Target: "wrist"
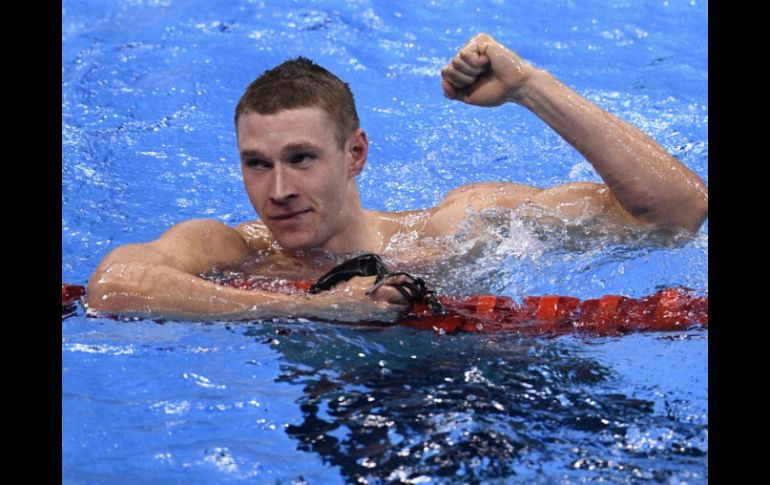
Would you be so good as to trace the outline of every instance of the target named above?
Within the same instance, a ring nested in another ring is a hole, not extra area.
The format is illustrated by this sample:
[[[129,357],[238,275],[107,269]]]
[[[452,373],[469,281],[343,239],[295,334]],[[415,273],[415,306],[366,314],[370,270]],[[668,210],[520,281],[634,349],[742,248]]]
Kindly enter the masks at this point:
[[[520,86],[509,94],[508,100],[532,110],[538,101],[543,95],[548,85],[556,81],[555,77],[545,70],[536,68],[528,64],[525,80]]]

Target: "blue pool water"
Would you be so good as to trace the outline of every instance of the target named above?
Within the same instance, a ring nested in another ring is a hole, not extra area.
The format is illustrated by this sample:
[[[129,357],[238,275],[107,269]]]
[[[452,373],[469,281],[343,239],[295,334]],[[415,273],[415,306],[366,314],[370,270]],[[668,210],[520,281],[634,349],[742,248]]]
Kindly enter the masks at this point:
[[[514,105],[488,110],[455,104],[442,97],[438,77],[440,69],[473,33],[485,31],[609,111],[640,127],[708,182],[707,2],[675,0],[502,2],[269,1],[65,0],[62,4],[62,280],[83,285],[101,257],[120,244],[152,240],[176,222],[205,216],[233,225],[255,218],[242,187],[233,131],[233,109],[245,86],[264,70],[294,55],[307,55],[351,84],[371,143],[368,164],[359,181],[364,207],[383,210],[428,208],[459,184],[503,179],[541,186],[599,178],[577,153],[533,115]],[[708,330],[609,337],[526,338],[503,334],[442,336],[405,328],[375,330],[302,320],[248,323],[120,321],[85,317],[82,312],[62,322],[62,470],[64,483],[611,483],[708,483]],[[507,213],[494,234],[458,240],[433,277],[445,292],[491,291],[516,297],[529,294],[560,293],[586,298],[609,293],[642,296],[662,287],[682,285],[708,293],[708,223],[694,239],[669,248],[593,235],[587,244],[565,232],[532,230]]]

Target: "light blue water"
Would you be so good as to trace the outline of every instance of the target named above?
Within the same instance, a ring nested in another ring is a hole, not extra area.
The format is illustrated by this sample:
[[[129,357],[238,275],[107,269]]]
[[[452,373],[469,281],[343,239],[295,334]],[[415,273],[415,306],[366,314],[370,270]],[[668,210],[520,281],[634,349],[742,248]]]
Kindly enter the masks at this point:
[[[533,115],[513,105],[489,111],[444,100],[438,80],[439,70],[474,32],[485,31],[606,109],[640,127],[708,182],[707,3],[670,1],[610,2],[410,2],[404,5],[369,1],[274,2],[129,0],[62,2],[62,279],[82,285],[101,258],[117,245],[154,239],[173,224],[189,218],[210,217],[233,225],[255,217],[241,186],[232,122],[234,106],[246,85],[264,70],[294,55],[309,56],[350,83],[371,142],[368,164],[359,182],[366,208],[399,210],[429,207],[460,184],[488,180],[507,180],[545,186],[576,180],[600,180],[579,155]],[[62,322],[62,461],[64,483],[216,483],[239,480],[254,483],[387,483],[430,480],[434,483],[706,483],[708,472],[707,331],[600,338],[523,339],[507,335],[440,336],[396,327],[377,332],[307,321],[244,324],[171,322],[165,324],[88,319],[81,314]],[[563,250],[560,234],[536,234],[512,220],[497,234],[491,235],[474,263],[442,268],[446,289],[491,290],[509,295],[564,293],[586,298],[611,292],[640,296],[663,286],[682,285],[708,292],[708,224],[694,240],[673,249],[601,240]]]

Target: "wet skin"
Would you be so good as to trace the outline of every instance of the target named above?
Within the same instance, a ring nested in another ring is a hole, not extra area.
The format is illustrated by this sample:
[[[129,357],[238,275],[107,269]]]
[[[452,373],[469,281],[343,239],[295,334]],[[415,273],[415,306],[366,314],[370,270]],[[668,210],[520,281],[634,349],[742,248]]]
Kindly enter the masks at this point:
[[[280,246],[290,251],[307,250],[315,248],[338,252],[376,245],[375,236],[376,226],[370,214],[361,208],[354,179],[364,167],[367,149],[366,133],[359,128],[347,138],[343,148],[338,144],[330,117],[321,109],[314,107],[288,110],[268,115],[248,113],[241,116],[238,123],[238,145],[245,189],[254,208]]]

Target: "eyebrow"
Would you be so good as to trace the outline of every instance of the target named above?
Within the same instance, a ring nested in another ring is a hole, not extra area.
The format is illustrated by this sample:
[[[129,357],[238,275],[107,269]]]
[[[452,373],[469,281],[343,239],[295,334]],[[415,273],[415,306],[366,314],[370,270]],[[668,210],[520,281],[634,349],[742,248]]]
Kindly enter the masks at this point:
[[[317,150],[321,148],[317,145],[308,141],[291,143],[282,148],[281,155],[285,155],[289,153],[293,153],[305,150]],[[265,159],[266,158],[260,151],[253,149],[247,149],[240,152],[240,157],[249,157]]]
[[[241,157],[245,157],[256,158],[264,159],[265,158],[262,154],[262,153],[256,150],[244,150],[239,153]]]
[[[313,143],[304,141],[303,142],[291,143],[287,145],[282,149],[281,153],[284,154],[300,151],[307,150],[316,150],[320,148],[319,146]]]

